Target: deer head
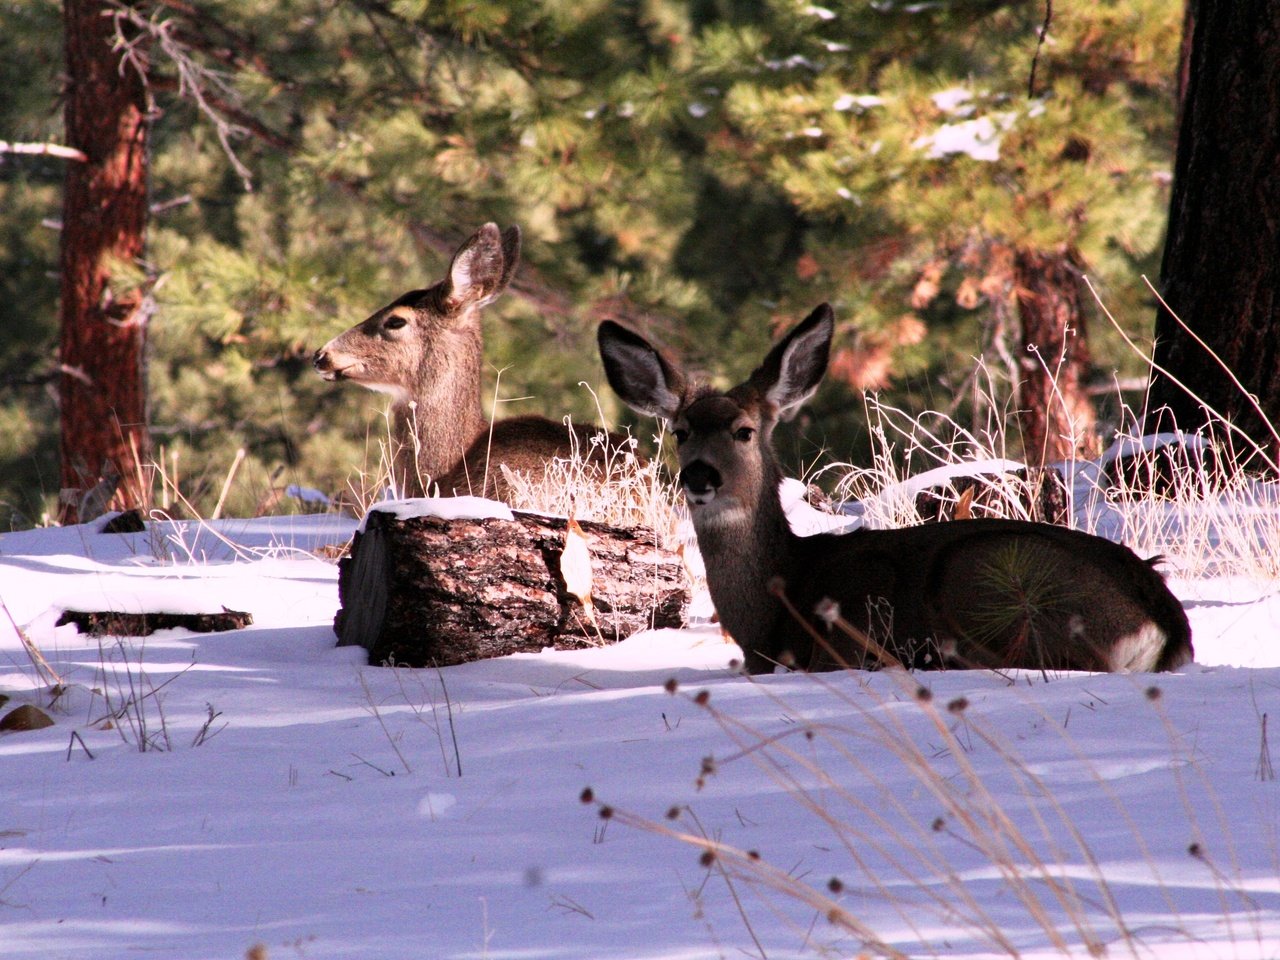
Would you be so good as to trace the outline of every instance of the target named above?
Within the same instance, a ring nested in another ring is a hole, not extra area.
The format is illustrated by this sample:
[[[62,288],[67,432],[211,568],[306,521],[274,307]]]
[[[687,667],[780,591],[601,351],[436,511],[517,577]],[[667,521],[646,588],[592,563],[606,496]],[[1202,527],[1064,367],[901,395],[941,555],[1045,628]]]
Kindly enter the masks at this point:
[[[320,375],[328,381],[346,380],[391,395],[397,445],[397,474],[418,481],[439,477],[454,467],[485,425],[480,395],[483,343],[479,312],[506,289],[518,264],[521,236],[518,226],[503,231],[489,222],[457,248],[444,279],[430,287],[406,293],[316,351],[313,362]],[[410,481],[409,489],[422,486]]]
[[[813,394],[825,373],[835,318],[828,304],[822,304],[775,346],[747,380],[727,392],[691,387],[684,373],[672,361],[638,335],[609,320],[602,324],[597,335],[608,380],[621,399],[635,410],[666,419],[678,446],[680,480],[696,527],[740,523],[756,512],[762,499],[777,498],[777,485],[781,476],[772,445],[773,429],[779,421],[790,419]]]

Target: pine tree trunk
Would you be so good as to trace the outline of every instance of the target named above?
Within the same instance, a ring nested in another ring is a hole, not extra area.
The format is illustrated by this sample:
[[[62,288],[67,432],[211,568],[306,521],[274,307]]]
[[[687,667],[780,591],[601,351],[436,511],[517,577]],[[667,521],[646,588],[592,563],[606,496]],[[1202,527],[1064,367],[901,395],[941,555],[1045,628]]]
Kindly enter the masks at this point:
[[[1148,432],[1176,427],[1196,431],[1210,419],[1206,406],[1234,423],[1274,457],[1278,452],[1274,433],[1267,423],[1280,427],[1280,0],[1189,0],[1190,51],[1160,284],[1166,304],[1208,347],[1197,344],[1164,306],[1157,307],[1155,363],[1169,372],[1169,377],[1153,370],[1146,422]],[[1229,366],[1244,387],[1236,386],[1209,351]],[[1266,417],[1260,416],[1243,391],[1253,394]]]
[[[1030,466],[1039,467],[1052,462],[1093,455],[1096,447],[1095,415],[1084,388],[1089,364],[1079,270],[1066,254],[1021,250],[1015,256],[1015,292],[1022,335],[1017,401],[1025,458]]]
[[[146,320],[142,291],[113,289],[112,280],[118,264],[134,265],[142,254],[147,212],[148,122],[144,81],[133,64],[121,64],[121,55],[112,49],[114,27],[108,0],[64,0],[66,66],[65,123],[68,145],[83,151],[88,161],[67,165],[61,242],[61,487],[60,520],[75,523],[82,494],[102,479],[119,478],[117,503],[126,509],[142,505],[143,493],[138,465],[149,460],[144,358]]]

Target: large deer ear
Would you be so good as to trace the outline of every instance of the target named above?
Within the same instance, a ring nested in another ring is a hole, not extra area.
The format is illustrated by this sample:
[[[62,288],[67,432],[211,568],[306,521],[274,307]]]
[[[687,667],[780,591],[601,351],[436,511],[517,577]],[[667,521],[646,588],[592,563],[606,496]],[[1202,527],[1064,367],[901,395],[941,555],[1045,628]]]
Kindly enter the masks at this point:
[[[506,288],[512,279],[519,261],[521,252],[522,235],[519,226],[513,225],[501,233],[501,242],[503,258],[503,267],[499,291]]]
[[[457,249],[453,257],[445,282],[445,302],[453,309],[482,306],[497,298],[507,286],[514,272],[519,253],[520,235],[518,228],[512,228],[502,235],[495,223],[486,223]]]
[[[607,379],[615,392],[627,405],[638,412],[670,420],[674,419],[683,401],[687,380],[681,370],[641,336],[612,321],[603,321],[598,330],[598,344]]]
[[[752,374],[747,382],[777,407],[779,420],[790,420],[816,390],[826,371],[831,340],[834,332],[834,315],[831,307],[824,302],[773,347],[759,368]]]

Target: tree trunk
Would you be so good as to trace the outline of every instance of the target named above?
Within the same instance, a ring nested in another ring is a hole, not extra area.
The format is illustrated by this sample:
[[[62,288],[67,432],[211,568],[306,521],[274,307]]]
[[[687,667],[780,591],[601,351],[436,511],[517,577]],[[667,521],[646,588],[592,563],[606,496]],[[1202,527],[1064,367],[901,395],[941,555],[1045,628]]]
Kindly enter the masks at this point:
[[[1212,421],[1214,412],[1239,427],[1274,459],[1278,451],[1273,427],[1280,424],[1280,53],[1280,0],[1190,0],[1190,52],[1160,283],[1165,303],[1157,309],[1154,360],[1168,375],[1153,370],[1145,425],[1148,433],[1175,427],[1195,431]],[[1179,325],[1173,313],[1206,343],[1202,346]],[[1235,374],[1242,387],[1233,382],[1211,352]],[[1255,396],[1261,415],[1245,393]]]
[[[1032,467],[1097,453],[1096,418],[1084,388],[1089,364],[1079,270],[1068,254],[1021,250],[1015,254],[1015,293],[1022,335],[1022,350],[1019,360],[1021,380],[1016,391],[1025,460]]]
[[[552,647],[575,648],[615,642],[643,629],[683,626],[682,612],[689,599],[681,558],[656,546],[653,532],[582,522],[579,528],[592,568],[585,580],[564,562],[568,521],[516,512],[514,520],[417,517],[402,519],[376,509],[370,512],[339,569],[339,610],[334,622],[340,645],[364,646],[372,664],[393,663],[410,666],[447,665]],[[579,593],[591,597],[589,611]]]
[[[107,0],[64,0],[64,16],[67,83],[64,115],[68,145],[84,153],[86,161],[67,165],[61,238],[61,473],[60,520],[77,522],[82,494],[103,480],[100,492],[118,478],[117,500],[124,509],[144,504],[140,466],[149,460],[144,355],[147,314],[143,290],[112,286],[113,276],[121,266],[135,267],[142,253],[147,213],[148,122],[145,84],[133,63],[122,63],[121,54],[113,49],[114,25]]]

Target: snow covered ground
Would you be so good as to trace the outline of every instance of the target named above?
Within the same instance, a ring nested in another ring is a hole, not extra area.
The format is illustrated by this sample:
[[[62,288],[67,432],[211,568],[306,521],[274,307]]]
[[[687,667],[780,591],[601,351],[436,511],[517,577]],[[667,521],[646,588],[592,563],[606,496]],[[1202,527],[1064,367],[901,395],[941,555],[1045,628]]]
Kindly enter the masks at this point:
[[[103,535],[86,526],[0,535],[0,693],[50,707],[17,628],[21,627],[71,688],[52,707],[53,727],[0,735],[0,958],[240,958],[257,944],[271,958],[626,958],[856,956],[851,923],[864,924],[879,942],[910,957],[1083,956],[1092,942],[1112,956],[1280,958],[1280,781],[1268,777],[1263,715],[1272,719],[1271,754],[1280,750],[1280,602],[1276,584],[1238,578],[1171,582],[1192,619],[1198,662],[1179,676],[939,674],[734,677],[727,666],[737,652],[710,629],[640,635],[612,648],[518,656],[431,672],[368,667],[359,651],[335,648],[336,566],[312,552],[347,540],[355,522],[328,516],[156,525],[145,534]],[[144,639],[100,642],[54,623],[64,607],[130,608],[180,611],[250,610],[254,625],[228,634],[166,630]],[[764,858],[700,862],[701,849],[656,830],[700,834]],[[113,728],[101,720],[132,689],[156,692]],[[852,919],[841,926],[825,918],[834,905]]]

